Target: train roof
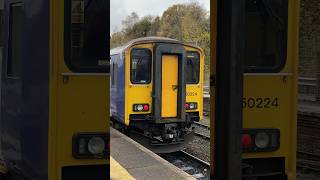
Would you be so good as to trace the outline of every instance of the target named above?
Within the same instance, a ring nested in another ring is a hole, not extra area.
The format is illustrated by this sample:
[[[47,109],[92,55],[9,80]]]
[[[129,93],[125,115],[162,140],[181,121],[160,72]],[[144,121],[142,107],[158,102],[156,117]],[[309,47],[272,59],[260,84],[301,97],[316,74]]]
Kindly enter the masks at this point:
[[[202,51],[202,50],[200,47],[183,42],[178,40],[164,37],[160,37],[152,36],[151,37],[147,37],[139,38],[129,41],[129,42],[122,46],[111,49],[110,52],[111,56],[113,54],[117,54],[121,52],[129,47],[133,45],[145,43],[155,43],[153,42],[162,43],[166,43],[181,44],[183,45],[192,47],[198,49]]]

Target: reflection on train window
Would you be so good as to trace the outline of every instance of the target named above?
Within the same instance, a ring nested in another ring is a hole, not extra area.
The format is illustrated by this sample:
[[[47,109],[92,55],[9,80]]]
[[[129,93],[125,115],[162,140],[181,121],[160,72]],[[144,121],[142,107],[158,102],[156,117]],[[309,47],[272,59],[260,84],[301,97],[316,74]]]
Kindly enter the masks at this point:
[[[66,22],[70,25],[66,27],[66,34],[67,44],[65,45],[66,51],[66,63],[71,70],[78,72],[100,72],[102,73],[109,72],[108,40],[109,36],[108,21],[109,16],[108,11],[108,1],[104,0],[69,0],[65,1],[68,8],[65,9],[70,12],[66,12]]]
[[[189,84],[198,84],[199,82],[200,62],[200,58],[199,53],[195,52],[188,52],[187,55],[186,72],[186,83]]]
[[[246,41],[245,62],[246,72],[278,72],[282,69],[284,65],[286,60],[287,46],[287,32],[288,4],[287,0],[246,0]]]
[[[9,45],[7,63],[7,77],[17,78],[20,76],[21,66],[22,51],[21,46],[23,27],[22,28],[23,22],[23,8],[22,3],[15,3],[10,6],[10,14],[9,21],[10,25],[9,40]]]
[[[136,84],[146,84],[150,83],[151,77],[151,66],[152,58],[151,51],[148,49],[133,49],[132,51],[131,49],[131,54],[130,77],[131,83]]]

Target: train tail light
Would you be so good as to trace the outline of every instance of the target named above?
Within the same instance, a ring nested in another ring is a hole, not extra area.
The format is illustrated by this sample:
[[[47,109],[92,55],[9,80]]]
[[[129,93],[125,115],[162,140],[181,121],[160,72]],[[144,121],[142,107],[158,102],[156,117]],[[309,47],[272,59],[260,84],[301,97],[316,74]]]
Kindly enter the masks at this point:
[[[136,112],[148,112],[150,108],[149,105],[150,104],[134,104],[133,107],[133,111]]]
[[[280,143],[280,130],[276,129],[244,129],[243,132],[241,140],[242,144],[243,152],[270,152],[279,149]]]
[[[150,110],[149,109],[149,105],[144,105],[144,106],[143,110],[146,111]]]
[[[81,159],[101,159],[106,158],[109,156],[110,148],[108,147],[109,141],[109,136],[105,133],[80,133],[73,136],[73,147],[72,149],[73,153],[72,153],[74,158]]]
[[[198,107],[197,102],[187,102],[185,105],[186,110],[196,110]]]
[[[241,139],[242,145],[244,148],[248,148],[252,146],[252,137],[248,134],[243,134]]]

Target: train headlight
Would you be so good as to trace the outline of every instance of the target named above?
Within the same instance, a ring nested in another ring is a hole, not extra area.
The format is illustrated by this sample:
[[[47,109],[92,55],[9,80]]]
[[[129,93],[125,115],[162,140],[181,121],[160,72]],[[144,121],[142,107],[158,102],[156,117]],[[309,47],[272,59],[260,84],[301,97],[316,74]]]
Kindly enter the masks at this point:
[[[186,110],[196,110],[197,108],[197,102],[187,102],[185,105]]]
[[[148,112],[149,110],[149,104],[134,104],[133,107],[133,111],[136,112]]]
[[[255,145],[259,148],[261,149],[266,148],[269,144],[269,136],[268,134],[264,132],[259,132],[261,133],[257,133],[255,137]]]
[[[103,153],[105,150],[106,144],[105,144],[106,142],[100,137],[93,137],[89,140],[88,145],[88,151],[92,154],[96,155],[103,154]]]
[[[137,109],[138,111],[142,111],[143,109],[143,105],[137,105]]]
[[[269,128],[271,129],[245,129],[243,130],[242,139],[241,138],[242,144],[243,152],[270,152],[279,149],[280,145],[280,130],[278,129],[273,129]]]
[[[83,159],[91,159],[89,158],[100,159],[107,158],[109,155],[110,150],[107,144],[109,144],[109,135],[106,133],[78,133],[80,134],[75,134],[73,137],[73,144],[72,153],[74,158]]]

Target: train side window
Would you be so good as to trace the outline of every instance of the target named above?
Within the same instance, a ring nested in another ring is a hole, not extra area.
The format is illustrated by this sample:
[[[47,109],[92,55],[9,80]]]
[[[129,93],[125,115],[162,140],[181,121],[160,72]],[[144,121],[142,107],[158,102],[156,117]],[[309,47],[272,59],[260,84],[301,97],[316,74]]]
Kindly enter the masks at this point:
[[[90,73],[94,72],[101,73],[109,73],[110,69],[110,63],[108,47],[109,30],[108,25],[109,14],[107,14],[108,10],[109,2],[105,0],[65,0],[66,5],[65,20],[65,62],[70,69],[75,72],[86,72]]]
[[[131,52],[130,72],[130,77],[131,83],[136,84],[149,84],[151,80],[151,70],[152,54],[150,50],[148,49],[138,48],[140,49],[132,49]]]
[[[21,3],[15,3],[10,5],[9,29],[8,56],[7,60],[6,69],[7,77],[12,78],[18,78],[20,77],[22,52],[21,41],[22,43],[23,21],[24,14],[23,9],[23,4]]]
[[[287,34],[288,4],[288,0],[246,0],[246,38],[245,61],[245,72],[279,72],[284,66],[286,61],[287,51]]]
[[[186,72],[186,83],[189,84],[197,84],[199,83],[200,67],[200,57],[199,53],[195,52],[188,52],[187,55]]]
[[[116,83],[117,69],[117,65],[114,61],[115,61],[117,55],[113,56],[112,57],[113,60],[114,58],[111,68],[111,86],[114,87]]]
[[[111,86],[113,87],[115,84],[115,76],[114,78],[115,74],[115,65],[113,62],[111,65]]]
[[[0,0],[0,46],[2,49],[3,45],[3,36],[4,28],[3,13],[3,9],[1,9],[1,6],[3,8],[3,3],[2,5],[3,1],[1,3],[1,0]]]

